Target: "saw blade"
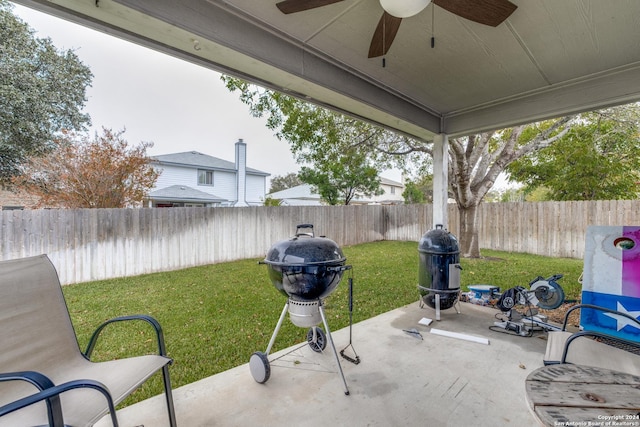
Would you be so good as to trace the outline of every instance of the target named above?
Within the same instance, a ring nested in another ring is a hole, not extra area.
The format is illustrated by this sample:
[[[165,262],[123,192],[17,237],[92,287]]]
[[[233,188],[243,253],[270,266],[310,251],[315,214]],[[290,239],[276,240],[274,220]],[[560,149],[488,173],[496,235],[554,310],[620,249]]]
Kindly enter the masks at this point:
[[[565,298],[563,289],[555,282],[547,282],[547,283],[539,285],[534,290],[536,298],[538,299],[538,307],[549,310],[558,308],[561,305]]]

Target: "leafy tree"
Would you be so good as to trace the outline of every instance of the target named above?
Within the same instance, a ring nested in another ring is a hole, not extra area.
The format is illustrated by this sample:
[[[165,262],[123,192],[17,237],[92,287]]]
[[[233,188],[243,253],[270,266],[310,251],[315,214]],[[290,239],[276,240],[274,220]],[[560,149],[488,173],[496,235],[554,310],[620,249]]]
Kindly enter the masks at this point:
[[[494,184],[500,173],[512,162],[532,152],[549,146],[567,132],[573,117],[565,117],[560,119],[519,126],[495,132],[490,132],[450,140],[449,180],[459,209],[460,227],[461,254],[470,257],[480,257],[477,223],[477,209],[484,197]]]
[[[636,199],[640,194],[640,108],[637,103],[623,106],[582,114],[576,124],[566,135],[553,145],[523,158],[509,166],[510,180],[525,183],[527,193],[543,194],[545,200],[591,200]]]
[[[378,195],[384,193],[380,186],[379,171],[369,164],[366,154],[353,150],[349,152],[327,157],[322,161],[316,161],[316,167],[301,167],[300,178],[303,182],[310,184],[320,195],[323,200],[330,205],[342,204],[347,205],[358,195],[367,196]]]
[[[544,186],[540,186],[530,191],[526,192],[523,187],[522,191],[525,201],[532,202],[536,202],[552,200],[549,194],[549,190]]]
[[[393,166],[401,166],[404,158],[397,156],[387,155],[381,151],[368,150],[369,145],[377,145],[376,142],[396,137],[394,133],[380,127],[336,113],[327,109],[278,92],[270,91],[229,76],[221,76],[230,92],[238,91],[240,100],[248,105],[250,113],[257,117],[267,117],[267,127],[275,132],[276,137],[289,143],[297,162],[313,164],[335,158],[355,149],[366,155],[369,162],[379,170]]]
[[[483,202],[495,203],[498,202],[521,202],[526,200],[524,192],[522,188],[505,188],[503,189],[493,189],[488,192],[485,196]]]
[[[271,184],[270,188],[269,193],[273,193],[294,187],[302,184],[302,182],[296,173],[288,173],[287,175],[281,176],[274,176],[271,180]]]
[[[402,195],[404,199],[404,204],[419,204],[425,202],[425,195],[420,189],[417,184],[411,181],[407,181]]]
[[[266,197],[264,201],[264,206],[281,206],[281,200],[279,199],[275,199],[270,197]]]
[[[293,151],[301,160],[312,161],[316,158],[324,156],[325,151],[339,149],[347,151],[352,149],[367,153],[379,168],[393,164],[405,168],[409,165],[416,165],[423,174],[431,171],[431,160],[433,156],[433,142],[410,138],[350,117],[338,114],[280,93],[268,91],[240,80],[223,76],[229,91],[240,91],[240,99],[249,105],[251,113],[256,116],[267,116],[267,126],[275,131],[277,136],[290,142]],[[477,208],[500,174],[513,161],[534,151],[548,146],[565,134],[573,117],[564,118],[527,125],[449,140],[449,182],[459,210],[461,228],[460,243],[461,255],[468,257],[480,257],[478,238]]]
[[[487,193],[493,186],[499,175],[513,161],[534,151],[549,146],[568,131],[568,127],[572,121],[572,116],[559,119],[463,137],[449,139],[449,159],[448,178],[451,192],[458,206],[460,225],[460,251],[462,256],[474,258],[480,257],[480,245],[478,238],[477,209]],[[374,148],[389,154],[423,154],[422,160],[427,161],[433,157],[433,143],[429,141],[421,141],[399,135]],[[427,169],[429,164],[422,168]]]
[[[433,195],[433,182],[432,175],[428,173],[424,174],[424,173],[415,180],[406,180],[405,185],[405,189],[402,194],[405,203],[409,204],[424,203],[431,203]]]
[[[350,119],[344,116],[278,92],[269,91],[232,77],[222,76],[223,80],[230,91],[240,91],[240,99],[248,105],[252,114],[258,117],[267,116],[267,127],[275,131],[276,136],[289,142],[296,161],[313,166],[302,167],[299,176],[302,181],[311,184],[328,204],[349,204],[356,194],[370,196],[381,192],[378,175],[382,168],[389,164],[389,160],[381,158],[376,151],[358,149],[363,142],[362,138],[372,138],[372,130],[379,131],[378,135],[382,135],[381,129],[360,121]]]
[[[86,100],[85,89],[91,83],[92,73],[72,51],[58,51],[53,45],[50,39],[35,38],[34,31],[12,13],[12,6],[7,0],[0,0],[0,181],[5,181],[19,173],[20,166],[28,157],[42,155],[52,150],[55,146],[54,140],[60,136],[63,130],[82,130],[89,121],[89,116],[81,112]]]
[[[146,151],[153,143],[143,142],[136,147],[131,148],[123,137],[124,130],[117,132],[103,128],[103,135],[95,134],[94,139],[74,133],[64,133],[55,150],[44,156],[32,158],[23,168],[23,173],[13,179],[15,185],[29,193],[40,197],[40,206],[53,206],[69,208],[122,208],[140,205],[146,195],[156,182],[158,173],[149,162]]]

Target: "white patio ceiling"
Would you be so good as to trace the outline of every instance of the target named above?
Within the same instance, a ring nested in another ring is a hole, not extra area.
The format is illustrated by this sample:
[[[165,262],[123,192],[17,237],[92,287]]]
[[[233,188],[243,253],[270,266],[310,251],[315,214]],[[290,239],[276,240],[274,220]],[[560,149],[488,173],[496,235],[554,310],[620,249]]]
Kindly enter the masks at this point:
[[[286,15],[277,10],[276,0],[14,0],[20,3],[192,61],[222,72],[239,76],[269,87],[290,93],[422,139],[430,140],[439,133],[457,136],[640,100],[640,0],[511,0],[518,7],[506,21],[496,27],[489,27],[463,19],[432,4],[416,16],[404,19],[383,66],[381,58],[367,58],[370,40],[383,11],[378,0],[347,0],[307,11]],[[430,47],[432,34],[435,38],[435,47]]]

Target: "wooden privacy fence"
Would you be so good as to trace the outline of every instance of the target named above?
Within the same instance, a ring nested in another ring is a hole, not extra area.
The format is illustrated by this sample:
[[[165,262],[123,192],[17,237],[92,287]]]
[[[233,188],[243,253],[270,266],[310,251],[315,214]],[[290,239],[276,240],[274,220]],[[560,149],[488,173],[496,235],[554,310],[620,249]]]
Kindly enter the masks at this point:
[[[478,213],[478,222],[480,226],[480,242],[482,248],[513,252],[536,254],[555,257],[575,258],[582,259],[584,255],[586,229],[590,225],[640,225],[640,200],[614,200],[612,201],[592,201],[495,203],[483,204]]]
[[[293,235],[296,224],[313,223],[317,235],[325,235],[343,246],[381,240],[416,241],[432,227],[432,205],[377,206],[326,206],[219,208],[123,209],[43,210],[0,211],[0,259],[11,259],[47,253],[59,272],[61,282],[65,284],[177,269],[245,258],[262,258],[273,243]],[[621,225],[640,224],[639,212],[640,201],[600,201],[590,202],[500,203],[482,204],[478,212],[481,248],[563,257],[583,258],[584,236],[588,225]],[[460,233],[456,205],[449,205],[449,227],[456,236]]]
[[[11,259],[47,253],[58,270],[61,282],[65,284],[163,271],[253,257],[263,257],[274,242],[293,235],[297,224],[312,223],[317,235],[326,235],[342,246],[387,239],[396,240],[417,240],[426,229],[427,218],[431,218],[431,206],[415,205],[402,207],[364,206],[205,208],[41,210],[2,211],[0,225],[0,259]]]

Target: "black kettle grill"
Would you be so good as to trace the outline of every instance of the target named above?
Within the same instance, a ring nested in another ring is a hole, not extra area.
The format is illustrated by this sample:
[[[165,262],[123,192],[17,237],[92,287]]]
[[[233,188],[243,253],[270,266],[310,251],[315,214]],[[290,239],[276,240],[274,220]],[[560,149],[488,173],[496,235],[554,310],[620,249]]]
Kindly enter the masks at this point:
[[[258,383],[264,383],[270,378],[270,363],[268,357],[285,316],[288,312],[292,323],[297,326],[308,328],[307,343],[314,352],[321,352],[325,349],[327,338],[331,345],[344,386],[345,394],[349,393],[323,308],[323,301],[337,288],[345,271],[352,268],[346,264],[346,258],[338,245],[332,240],[325,237],[315,237],[312,224],[301,224],[296,227],[296,234],[291,238],[279,241],[272,245],[262,263],[267,265],[269,278],[276,289],[288,298],[265,353],[256,351],[251,357],[249,364],[252,375]],[[341,353],[344,358],[355,363],[360,363],[357,355],[355,359],[345,356],[343,349]],[[349,306],[351,317],[352,307],[351,278],[350,281]],[[316,325],[323,323],[326,333]]]

